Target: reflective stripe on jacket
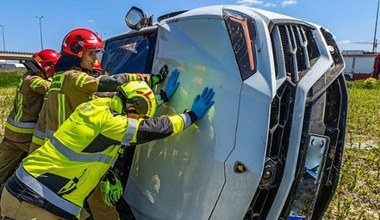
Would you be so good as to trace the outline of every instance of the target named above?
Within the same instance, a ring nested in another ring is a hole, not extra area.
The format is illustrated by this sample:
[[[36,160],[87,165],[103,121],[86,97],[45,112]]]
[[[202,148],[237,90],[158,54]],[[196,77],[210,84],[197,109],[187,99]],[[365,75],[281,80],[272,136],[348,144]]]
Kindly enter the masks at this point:
[[[166,137],[180,133],[183,129],[191,124],[190,118],[187,113],[173,116],[162,116],[158,118],[150,119],[130,119],[126,116],[117,114],[111,109],[115,102],[110,98],[99,98],[79,105],[74,112],[62,125],[54,134],[52,139],[47,142],[23,160],[23,167],[41,186],[48,189],[55,194],[46,199],[50,201],[58,196],[72,203],[77,206],[82,207],[84,200],[95,188],[108,169],[113,165],[119,154],[121,146],[120,144],[125,145],[130,143],[137,144]]]
[[[132,80],[143,80],[150,83],[150,74],[118,74],[111,76],[101,76],[97,78],[91,76],[84,72],[79,68],[78,68],[63,72],[55,73],[53,80],[48,93],[47,109],[49,109],[46,118],[46,130],[52,133],[58,129],[61,125],[71,114],[79,104],[93,99],[94,93],[98,91],[105,92],[114,92],[118,86],[125,82]]]
[[[6,124],[6,128],[15,132],[21,133],[24,134],[33,134],[33,131],[36,125],[36,123],[21,122],[17,121],[16,121],[10,117],[8,117]]]
[[[27,172],[23,167],[24,166],[19,166],[15,173],[15,174],[19,180],[26,184],[27,182],[27,186],[40,196],[42,197],[52,204],[64,210],[74,216],[79,216],[80,211],[81,207],[74,204],[59,196],[42,184]]]
[[[47,94],[44,98],[43,105],[42,105],[38,120],[37,121],[36,126],[33,133],[32,142],[30,148],[30,152],[38,148],[42,145],[44,144],[45,136],[46,136],[45,132],[46,128],[46,120],[47,104],[46,106],[47,100]]]
[[[99,78],[95,78],[91,76],[84,72],[77,70],[70,70],[65,72],[55,73],[53,78],[52,83],[49,89],[47,102],[46,104],[48,110],[46,114],[46,129],[54,131],[66,120],[75,109],[78,105],[91,99],[94,92],[98,91]]]
[[[5,127],[4,137],[10,140],[21,143],[30,142],[32,139],[33,130],[36,124],[43,102],[43,98],[50,84],[50,82],[42,77],[43,73],[36,73],[30,70],[28,70],[21,78],[17,88],[16,94],[14,99],[13,108],[9,114]]]

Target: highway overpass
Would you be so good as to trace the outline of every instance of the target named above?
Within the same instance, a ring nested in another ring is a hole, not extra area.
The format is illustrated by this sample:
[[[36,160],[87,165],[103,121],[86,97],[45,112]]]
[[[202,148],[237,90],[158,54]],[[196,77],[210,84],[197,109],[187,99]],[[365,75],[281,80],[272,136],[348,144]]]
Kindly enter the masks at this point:
[[[32,57],[33,53],[23,52],[5,51],[0,51],[0,60],[19,60],[20,62],[25,60],[29,60],[33,58]]]

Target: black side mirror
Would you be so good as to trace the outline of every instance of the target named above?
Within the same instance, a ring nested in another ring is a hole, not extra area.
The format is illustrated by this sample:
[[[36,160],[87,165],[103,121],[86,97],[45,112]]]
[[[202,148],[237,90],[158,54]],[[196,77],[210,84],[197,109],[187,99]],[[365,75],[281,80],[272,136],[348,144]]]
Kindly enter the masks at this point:
[[[125,17],[126,25],[133,30],[139,30],[144,27],[146,27],[152,24],[152,17],[150,17],[148,18],[144,11],[137,7],[133,6],[128,12]]]

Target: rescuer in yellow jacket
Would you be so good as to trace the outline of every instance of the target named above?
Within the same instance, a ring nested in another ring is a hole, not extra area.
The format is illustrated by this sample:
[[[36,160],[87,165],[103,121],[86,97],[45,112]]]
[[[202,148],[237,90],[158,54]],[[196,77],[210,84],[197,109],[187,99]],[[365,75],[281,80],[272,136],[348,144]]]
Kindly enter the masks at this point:
[[[104,43],[100,37],[93,31],[83,28],[79,28],[71,31],[65,36],[62,42],[61,57],[57,63],[56,70],[49,89],[46,102],[42,110],[41,114],[46,116],[38,120],[37,127],[34,134],[33,142],[30,149],[31,152],[48,139],[52,137],[53,134],[71,114],[79,104],[93,99],[95,92],[114,92],[118,86],[125,82],[135,80],[145,80],[151,87],[165,78],[161,71],[156,75],[151,78],[151,74],[117,74],[112,76],[102,75],[98,77],[93,77],[93,70],[94,66],[98,60],[98,53],[102,51],[104,47]],[[100,191],[95,192],[88,201],[92,216],[96,220],[102,219],[105,215],[109,220],[118,219],[118,214],[115,208],[106,206],[102,203]]]
[[[213,104],[214,91],[206,87],[201,94],[196,96],[192,105],[191,111],[172,116],[163,116],[151,118],[155,112],[157,104],[153,92],[145,82],[139,81],[125,83],[121,86],[117,94],[112,98],[100,98],[81,104],[45,144],[24,159],[22,163],[6,183],[2,196],[3,217],[18,219],[19,215],[30,219],[57,219],[61,218],[70,219],[80,218],[80,214],[85,200],[97,186],[104,175],[118,157],[122,150],[121,146],[126,146],[132,144],[139,144],[175,135],[181,132],[193,123],[202,118]],[[20,207],[28,207],[21,210]]]

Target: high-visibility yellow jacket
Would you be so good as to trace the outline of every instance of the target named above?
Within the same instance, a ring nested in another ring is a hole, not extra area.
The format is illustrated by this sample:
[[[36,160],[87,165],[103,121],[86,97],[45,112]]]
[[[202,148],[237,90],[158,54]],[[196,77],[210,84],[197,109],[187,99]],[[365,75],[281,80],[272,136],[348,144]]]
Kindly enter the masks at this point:
[[[116,87],[127,81],[136,80],[144,80],[149,84],[151,83],[150,74],[119,74],[111,76],[107,76],[103,75],[96,78],[88,74],[79,68],[55,73],[50,87],[48,93],[46,107],[46,134],[49,138],[58,128],[71,114],[79,104],[93,99],[95,92],[111,92],[116,91]]]
[[[9,114],[5,127],[4,138],[8,139],[15,142],[22,143],[30,142],[32,138],[33,131],[35,127],[43,101],[43,98],[51,82],[45,79],[42,72],[33,72],[32,70],[28,70],[21,78],[19,83],[17,89],[14,101],[13,108]]]
[[[121,145],[138,144],[178,134],[197,120],[195,114],[191,111],[183,114],[145,119],[132,119],[124,115],[120,115],[112,110],[116,103],[112,98],[98,98],[80,105],[55,133],[51,139],[23,160],[22,164],[6,184],[8,191],[18,198],[22,199],[26,198],[28,202],[36,205],[64,218],[78,217],[85,199],[95,188],[100,181],[102,177],[115,161],[121,151]]]

